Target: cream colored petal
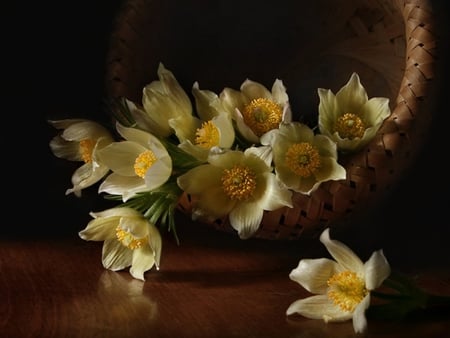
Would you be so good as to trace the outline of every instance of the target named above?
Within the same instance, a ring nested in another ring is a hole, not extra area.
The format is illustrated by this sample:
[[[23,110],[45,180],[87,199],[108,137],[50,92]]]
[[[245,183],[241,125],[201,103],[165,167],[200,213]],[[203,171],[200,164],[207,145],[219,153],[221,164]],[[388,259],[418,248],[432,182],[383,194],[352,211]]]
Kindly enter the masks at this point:
[[[181,189],[187,192],[187,193],[195,195],[201,193],[205,190],[212,189],[210,188],[221,186],[221,182],[222,170],[211,165],[200,165],[190,170],[186,173],[182,175],[177,178],[177,182]]]
[[[237,231],[240,238],[243,239],[247,239],[251,237],[258,229],[260,225],[263,215],[263,211],[260,206],[256,203],[237,203],[234,209],[230,212],[229,217],[230,223],[233,228]]]
[[[204,162],[206,162],[208,157],[209,151],[209,149],[206,149],[193,144],[190,140],[184,140],[186,141],[180,143],[178,146],[182,150],[196,158],[198,160]]]
[[[265,210],[272,211],[280,208],[286,206],[291,208],[293,207],[292,200],[292,192],[280,184],[276,176],[270,173],[264,175],[266,179],[266,184],[264,193],[259,203],[261,208]]]
[[[198,198],[197,206],[201,211],[202,214],[210,216],[210,218],[214,219],[223,217],[230,213],[235,206],[235,202],[231,200],[224,194],[222,186],[215,186],[203,191],[197,196]]]
[[[314,137],[312,144],[314,146],[318,149],[321,157],[329,157],[337,160],[338,158],[337,147],[335,142],[329,137],[324,135],[319,134]]]
[[[191,114],[192,110],[191,102],[189,97],[184,90],[180,85],[176,79],[172,72],[165,68],[163,64],[160,62],[157,72],[160,80],[164,88],[166,93],[174,100],[180,109],[180,113],[185,114]]]
[[[242,83],[242,84],[240,88],[241,92],[251,101],[251,100],[259,98],[263,98],[272,99],[272,95],[270,91],[263,85],[257,82],[247,79]]]
[[[364,265],[360,258],[347,246],[343,243],[339,241],[330,239],[329,230],[331,229],[327,228],[322,233],[320,237],[320,241],[324,244],[328,251],[331,255],[337,262],[340,265],[346,270],[352,271],[362,276],[364,275]]]
[[[361,301],[355,309],[353,315],[353,324],[354,332],[358,334],[360,333],[364,333],[367,329],[367,320],[365,314],[366,309],[370,306],[370,294],[369,294]]]
[[[158,229],[155,225],[149,223],[148,235],[149,237],[149,244],[152,251],[156,267],[159,271],[160,265],[162,246],[162,238],[160,233]]]
[[[289,98],[287,93],[286,88],[283,83],[282,80],[276,79],[273,84],[272,89],[272,96],[274,101],[280,104],[284,107],[284,106],[288,105],[289,101]]]
[[[201,127],[201,121],[197,118],[191,115],[180,115],[168,120],[169,126],[174,130],[177,137],[180,142],[187,140],[194,140],[196,135],[196,130]]]
[[[130,269],[130,274],[135,278],[141,280],[145,282],[144,273],[152,268],[155,264],[155,260],[152,249],[147,245],[140,248],[133,250],[132,255],[132,261]]]
[[[105,178],[99,187],[98,193],[102,193],[104,192],[113,195],[121,195],[123,200],[126,201],[137,193],[140,192],[144,192],[149,190],[146,185],[144,180],[141,178],[136,176],[134,177],[128,177],[119,175],[112,173]]]
[[[89,121],[93,122],[93,121],[86,119],[64,119],[62,120],[48,120],[48,123],[57,129],[66,129],[72,125],[77,123],[84,122],[89,122]]]
[[[381,285],[387,277],[389,277],[391,270],[390,266],[382,250],[374,252],[369,259],[364,265],[365,273],[365,278],[366,288],[369,290],[373,290],[381,286]]]
[[[72,181],[73,187],[66,191],[66,195],[74,192],[77,196],[82,194],[80,191],[93,185],[99,181],[109,172],[109,168],[103,165],[99,165],[93,168],[92,163],[87,163],[77,169],[74,173],[72,177]]]
[[[236,108],[236,109],[233,113],[233,119],[235,120],[237,129],[240,135],[241,134],[242,135],[244,139],[252,143],[257,144],[259,143],[259,138],[246,124],[244,120],[241,112]]]
[[[314,131],[308,126],[299,122],[293,122],[289,123],[285,123],[281,124],[279,130],[280,130],[280,134],[290,140],[291,143],[304,142],[313,143],[315,139]]]
[[[218,130],[220,136],[219,147],[227,149],[232,147],[235,140],[235,131],[232,122],[231,117],[224,113],[221,113],[214,117],[211,121]]]
[[[153,164],[147,171],[144,178],[145,183],[148,190],[152,190],[157,188],[166,183],[170,176],[171,176],[172,170],[171,160],[170,157],[166,157],[167,161],[160,159]]]
[[[197,114],[201,120],[206,121],[212,120],[215,117],[219,115],[224,112],[224,110],[220,101],[219,96],[215,93],[211,91],[207,90],[200,90],[198,82],[195,82],[192,89],[192,93],[195,99],[196,104],[196,108]]]
[[[346,169],[336,161],[336,159],[328,157],[321,157],[321,167],[313,174],[318,182],[323,182],[331,180],[342,180],[346,179]]]
[[[111,239],[109,240],[105,240],[103,245],[102,252],[102,260],[103,266],[107,269],[114,271],[118,271],[123,269],[131,265],[132,259],[132,251],[123,245],[116,239]]]
[[[308,291],[314,294],[325,294],[328,287],[327,282],[331,276],[340,271],[340,267],[335,261],[325,258],[318,259],[304,259],[300,260],[298,266],[292,270],[289,276],[290,279],[298,283]]]
[[[118,174],[124,176],[136,176],[134,166],[136,159],[139,155],[148,149],[142,146],[137,143],[129,141],[123,141],[121,142],[114,142],[103,148],[97,151],[97,155],[101,162],[103,163],[113,171]]]
[[[134,209],[129,207],[115,207],[117,208],[112,208],[108,209],[98,212],[91,212],[90,215],[94,218],[105,218],[117,216],[120,217],[141,217],[142,215],[141,213]],[[113,227],[115,228],[118,224],[118,223]]]
[[[77,123],[71,125],[66,129],[65,129],[61,135],[65,140],[72,141],[79,141],[87,139],[93,139],[95,140],[100,137],[106,136],[110,137],[110,132],[106,128],[99,124],[95,122],[89,121],[85,121]]]
[[[358,114],[363,105],[368,101],[368,97],[365,88],[361,85],[359,77],[357,73],[353,73],[350,78],[350,79],[336,94],[336,99],[340,108],[342,113],[354,113]]]
[[[325,135],[331,136],[333,132],[335,123],[340,113],[335,96],[331,90],[319,88],[318,90],[319,100],[320,98],[318,109],[318,125],[321,133]]]
[[[326,295],[317,295],[298,300],[292,303],[288,308],[286,312],[287,315],[291,315],[297,313],[307,318],[314,319],[323,319],[327,322],[335,322],[344,321],[348,320],[352,318],[352,313],[342,311],[339,307],[334,305],[331,301]]]
[[[390,116],[391,112],[389,105],[389,98],[372,98],[364,104],[362,108],[364,114],[363,119],[370,125],[379,127],[386,118]]]
[[[89,241],[103,241],[108,239],[112,239],[116,238],[115,231],[116,228],[119,223],[120,218],[119,216],[115,217],[101,217],[95,218],[89,222],[85,228],[77,234],[84,240]]]
[[[241,109],[250,101],[240,92],[230,88],[226,88],[220,93],[219,98],[223,107],[227,112],[231,116],[233,116],[236,108]]]
[[[49,145],[52,152],[56,157],[64,159],[71,161],[83,161],[80,151],[79,142],[68,141],[64,139],[59,135],[57,135],[50,141]]]

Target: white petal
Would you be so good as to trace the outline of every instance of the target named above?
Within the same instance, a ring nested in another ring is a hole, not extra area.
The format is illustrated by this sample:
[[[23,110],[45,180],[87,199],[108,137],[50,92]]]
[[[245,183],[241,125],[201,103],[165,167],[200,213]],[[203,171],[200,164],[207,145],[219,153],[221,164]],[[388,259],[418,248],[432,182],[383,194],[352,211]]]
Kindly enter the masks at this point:
[[[336,95],[336,99],[340,108],[342,113],[349,112],[357,113],[368,100],[367,92],[361,83],[359,77],[357,73],[353,73],[350,78],[348,82],[338,91]]]
[[[354,311],[353,316],[353,326],[355,333],[363,333],[366,331],[367,327],[367,320],[365,314],[366,309],[370,306],[370,294],[369,294],[360,302]]]
[[[152,268],[155,263],[153,252],[149,246],[145,245],[143,247],[133,250],[132,255],[132,261],[130,269],[130,273],[134,278],[139,279],[143,281],[145,280],[144,273]]]
[[[325,295],[317,295],[298,300],[292,303],[287,309],[286,314],[289,315],[297,313],[307,318],[314,319],[323,319],[327,322],[343,321],[348,320],[352,318],[352,313],[342,311],[339,307],[334,305],[330,299]]]
[[[241,239],[246,239],[252,236],[258,229],[260,225],[263,215],[263,211],[257,203],[238,203],[232,211],[230,212],[229,217],[230,223],[234,229],[238,231],[238,234]]]
[[[289,276],[290,279],[298,283],[309,292],[316,294],[324,294],[328,288],[327,282],[335,273],[339,271],[339,266],[335,261],[325,258],[321,258],[319,259],[302,259],[296,268],[292,270]]]
[[[364,272],[364,267],[363,263],[359,257],[348,247],[344,244],[339,241],[335,240],[331,240],[329,236],[329,228],[326,228],[320,237],[320,240],[325,246],[331,255],[337,262],[340,265],[346,270],[353,271],[362,276],[363,276]]]
[[[107,269],[114,271],[118,271],[123,269],[131,265],[132,257],[132,251],[123,245],[116,239],[111,239],[109,240],[105,240],[103,245],[102,252],[102,260],[103,266]]]
[[[374,252],[364,266],[365,272],[365,276],[366,288],[369,290],[373,290],[379,287],[390,274],[391,272],[390,266],[385,257],[382,250]]]

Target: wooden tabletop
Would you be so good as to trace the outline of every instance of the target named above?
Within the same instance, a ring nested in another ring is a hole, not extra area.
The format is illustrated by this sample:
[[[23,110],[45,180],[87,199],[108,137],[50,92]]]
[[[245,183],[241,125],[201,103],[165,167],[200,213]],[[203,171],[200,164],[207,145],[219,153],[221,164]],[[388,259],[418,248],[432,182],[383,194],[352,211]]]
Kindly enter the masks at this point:
[[[324,249],[315,240],[286,242],[259,240],[240,240],[235,235],[221,232],[189,221],[183,215],[178,221],[181,242],[178,246],[170,233],[165,235],[160,271],[152,270],[146,273],[144,282],[132,278],[128,271],[114,272],[105,270],[101,264],[101,242],[85,242],[76,236],[40,237],[21,238],[13,237],[2,239],[0,245],[0,336],[5,338],[40,337],[291,337],[355,337],[351,322],[326,324],[320,320],[312,320],[297,316],[286,317],[285,312],[291,302],[309,295],[306,291],[287,277],[289,273],[302,257],[323,257]],[[450,312],[446,311],[399,322],[369,320],[369,337],[447,337],[450,330]],[[425,288],[437,293],[450,295],[450,269],[440,264],[407,269],[418,274],[420,282]]]
[[[293,301],[309,294],[287,276],[304,257],[323,258],[324,249],[317,240],[301,240],[288,242],[251,239],[243,241],[234,234],[225,233],[191,222],[182,214],[177,221],[181,243],[177,246],[171,234],[164,234],[161,269],[147,272],[145,283],[131,278],[128,271],[112,272],[105,270],[101,263],[102,243],[82,241],[76,234],[87,224],[89,211],[102,209],[95,191],[87,191],[81,200],[64,194],[75,166],[56,160],[49,150],[48,143],[55,132],[45,121],[51,117],[88,117],[100,121],[108,119],[102,107],[105,56],[112,20],[121,0],[64,2],[58,7],[45,8],[43,3],[38,3],[39,11],[29,10],[33,17],[26,21],[23,9],[14,21],[22,25],[26,36],[13,38],[7,50],[15,52],[14,59],[4,65],[14,75],[8,86],[16,90],[15,96],[5,101],[16,103],[5,120],[17,136],[6,140],[3,183],[3,220],[0,232],[0,338],[123,337],[293,337],[298,338],[355,337],[351,322],[335,324],[295,316],[287,317],[284,312]],[[450,294],[448,199],[449,183],[445,137],[448,133],[448,62],[443,62],[447,67],[435,77],[443,83],[436,108],[431,140],[409,176],[378,209],[363,216],[360,223],[337,236],[365,258],[375,249],[382,248],[393,268],[418,277],[422,287],[436,294]],[[400,322],[369,320],[369,337],[402,338],[450,337],[450,315],[447,311],[417,316]],[[11,141],[20,140],[18,147]]]

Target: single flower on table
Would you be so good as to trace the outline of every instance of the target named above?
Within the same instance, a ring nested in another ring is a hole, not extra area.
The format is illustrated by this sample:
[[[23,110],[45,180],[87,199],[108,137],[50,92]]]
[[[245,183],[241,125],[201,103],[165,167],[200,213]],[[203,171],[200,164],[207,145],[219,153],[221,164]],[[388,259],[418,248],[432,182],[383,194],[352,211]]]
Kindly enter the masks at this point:
[[[143,217],[141,213],[131,208],[125,207],[118,207],[91,214],[94,219],[89,222],[83,231],[79,231],[79,236],[86,241],[103,241],[102,258],[103,266],[107,269],[114,271],[118,271],[130,267],[129,273],[136,279],[144,280],[144,273],[149,270],[154,266],[159,269],[162,244],[161,236],[156,226]]]
[[[323,231],[319,240],[324,244],[333,259],[326,258],[312,259],[302,259],[296,268],[291,271],[289,277],[314,295],[294,302],[288,308],[285,314],[290,315],[297,313],[305,317],[313,319],[322,319],[326,322],[338,322],[352,319],[355,333],[361,333],[367,329],[367,323],[365,312],[370,305],[371,299],[371,291],[380,287],[391,272],[390,266],[385,257],[382,250],[375,251],[365,263],[349,248],[339,241],[330,239],[329,228]]]

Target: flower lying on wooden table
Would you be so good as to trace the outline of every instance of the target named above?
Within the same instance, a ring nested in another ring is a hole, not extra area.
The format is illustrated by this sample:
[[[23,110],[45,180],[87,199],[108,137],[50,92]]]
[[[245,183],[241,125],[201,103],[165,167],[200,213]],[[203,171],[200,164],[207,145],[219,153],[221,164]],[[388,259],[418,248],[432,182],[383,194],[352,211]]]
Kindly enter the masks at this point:
[[[111,103],[115,123],[114,130],[109,130],[94,121],[83,119],[49,120],[50,124],[61,132],[50,141],[50,148],[56,157],[82,163],[72,176],[72,187],[65,192],[81,196],[83,190],[98,184],[98,193],[107,199],[117,202],[117,207],[90,214],[94,218],[79,235],[85,240],[104,241],[102,262],[105,268],[116,271],[129,267],[133,277],[144,280],[144,274],[154,266],[158,267],[162,248],[160,230],[165,229],[172,232],[178,242],[174,218],[174,214],[182,194],[188,194],[193,203],[192,219],[213,221],[226,218],[242,240],[253,236],[260,226],[264,213],[284,207],[293,208],[292,196],[294,192],[309,195],[325,181],[346,179],[346,170],[339,160],[339,154],[358,151],[373,138],[382,123],[391,113],[387,98],[369,98],[357,74],[353,73],[347,83],[335,94],[330,90],[319,88],[318,125],[312,126],[292,120],[292,109],[286,87],[280,79],[276,79],[270,89],[259,83],[246,78],[239,90],[226,87],[218,94],[201,88],[197,81],[192,86],[193,102],[170,71],[160,64],[157,73],[159,79],[151,82],[143,88],[141,102],[133,102],[126,98],[119,98]]]
[[[306,298],[294,301],[288,308],[286,312],[288,316],[296,313],[311,319],[322,319],[326,322],[339,322],[352,319],[355,333],[364,333],[367,329],[366,309],[374,317],[393,319],[399,319],[416,310],[431,308],[435,306],[450,306],[450,296],[441,296],[429,294],[417,287],[412,280],[405,276],[391,273],[391,268],[382,250],[375,251],[365,263],[348,247],[339,241],[330,239],[330,229],[328,228],[321,233],[320,240],[333,258],[301,259],[297,267],[290,272],[289,277],[314,295]],[[371,298],[376,297],[384,301],[371,306]]]

